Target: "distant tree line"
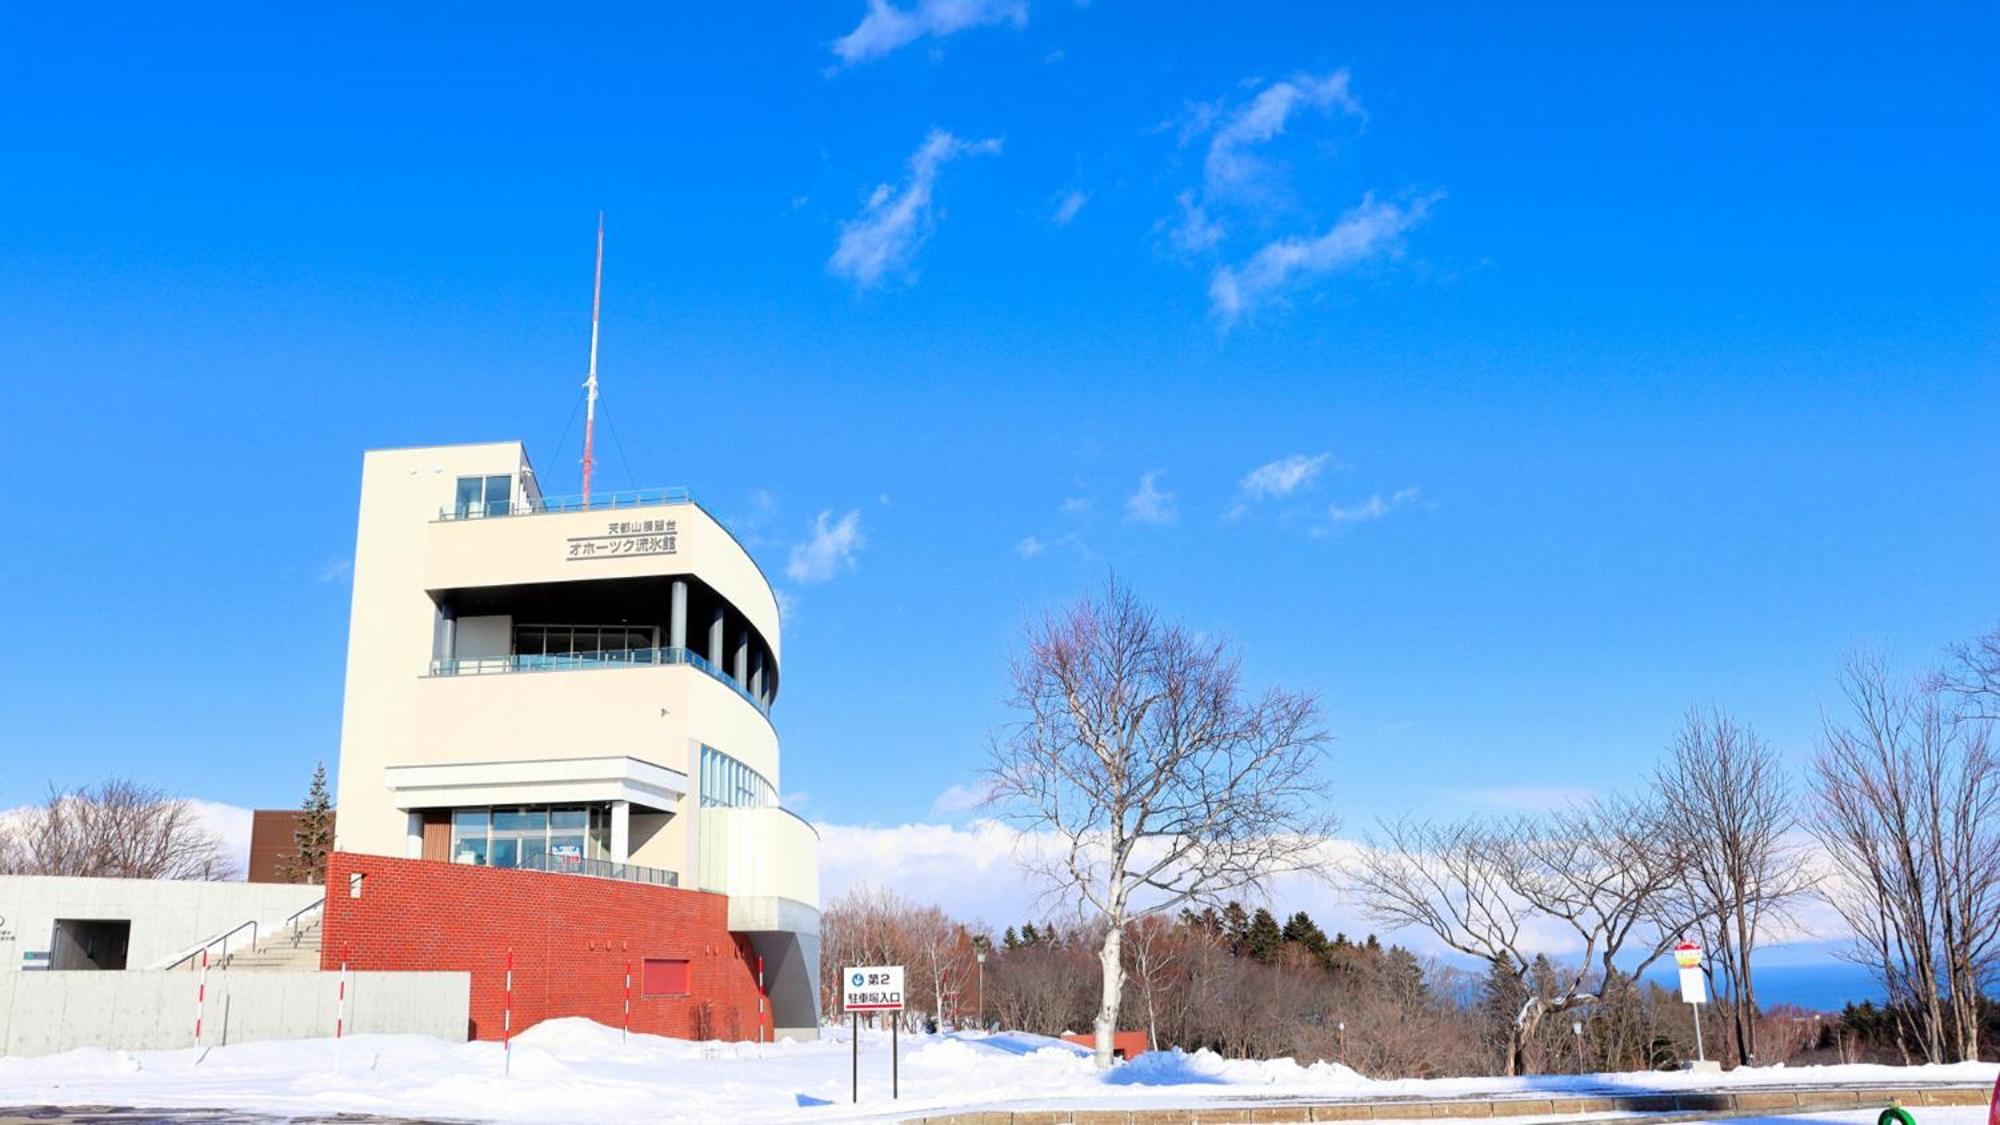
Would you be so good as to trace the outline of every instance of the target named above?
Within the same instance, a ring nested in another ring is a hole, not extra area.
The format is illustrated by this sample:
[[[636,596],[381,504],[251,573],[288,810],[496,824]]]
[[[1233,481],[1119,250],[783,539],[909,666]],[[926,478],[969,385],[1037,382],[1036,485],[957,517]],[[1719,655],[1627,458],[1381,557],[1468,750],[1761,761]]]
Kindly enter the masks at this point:
[[[220,837],[205,825],[189,801],[171,796],[157,788],[123,778],[69,790],[51,789],[42,804],[0,816],[0,874],[79,876],[118,878],[219,880],[235,875],[237,868]]]

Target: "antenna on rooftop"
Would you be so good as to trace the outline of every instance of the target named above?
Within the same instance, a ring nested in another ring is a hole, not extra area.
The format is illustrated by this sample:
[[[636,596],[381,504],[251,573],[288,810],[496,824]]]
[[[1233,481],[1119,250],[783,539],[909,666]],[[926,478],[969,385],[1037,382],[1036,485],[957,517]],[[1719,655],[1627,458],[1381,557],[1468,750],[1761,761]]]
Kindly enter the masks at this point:
[[[594,416],[598,397],[597,364],[603,247],[603,212],[600,211],[596,244],[596,257],[589,364],[586,384],[586,424],[582,465],[582,501],[585,508],[589,508],[593,462]]]

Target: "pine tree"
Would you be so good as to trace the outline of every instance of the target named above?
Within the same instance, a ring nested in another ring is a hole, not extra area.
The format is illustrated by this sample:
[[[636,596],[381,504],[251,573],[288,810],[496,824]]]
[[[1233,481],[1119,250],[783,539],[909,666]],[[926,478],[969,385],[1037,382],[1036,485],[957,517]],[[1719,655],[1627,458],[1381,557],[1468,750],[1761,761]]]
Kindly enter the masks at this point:
[[[1295,944],[1314,958],[1324,969],[1329,963],[1329,944],[1323,932],[1305,911],[1299,911],[1290,917],[1284,927],[1282,935],[1286,943]]]
[[[1259,907],[1251,919],[1243,942],[1244,952],[1253,959],[1265,963],[1272,962],[1284,940],[1280,927],[1268,909]]]
[[[316,766],[294,833],[295,851],[280,868],[280,877],[288,882],[318,885],[325,882],[327,857],[333,846],[334,814],[323,761]]]
[[[1040,935],[1033,923],[1023,923],[1020,934],[1020,943],[1024,946],[1031,946],[1037,944],[1040,940]]]
[[[1229,946],[1231,954],[1235,956],[1243,955],[1245,942],[1250,926],[1249,915],[1240,903],[1232,901],[1226,905],[1222,918],[1223,935]]]
[[[1021,943],[1014,928],[1010,925],[1004,932],[1002,944],[1004,949],[1012,951],[1017,948]]]

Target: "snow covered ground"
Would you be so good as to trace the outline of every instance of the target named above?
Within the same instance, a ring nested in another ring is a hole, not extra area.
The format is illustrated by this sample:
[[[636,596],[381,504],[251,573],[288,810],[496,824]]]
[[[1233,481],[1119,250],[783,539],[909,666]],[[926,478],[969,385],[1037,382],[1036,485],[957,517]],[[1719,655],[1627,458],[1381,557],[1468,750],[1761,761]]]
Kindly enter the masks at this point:
[[[1675,1090],[1726,1085],[1992,1083],[2000,1067],[1981,1064],[1916,1068],[1861,1066],[1739,1070],[1722,1077],[1648,1073],[1570,1077],[1371,1081],[1338,1064],[1226,1060],[1209,1053],[1155,1052],[1099,1075],[1082,1048],[1026,1034],[905,1036],[901,1045],[901,1100],[891,1102],[888,1033],[862,1033],[860,1104],[849,1102],[850,1057],[845,1028],[814,1044],[700,1043],[638,1035],[623,1043],[618,1031],[577,1018],[537,1024],[515,1039],[509,1076],[497,1043],[452,1044],[417,1036],[354,1036],[336,1045],[330,1040],[243,1044],[212,1049],[198,1061],[195,1050],[128,1052],[89,1049],[40,1058],[0,1058],[0,1107],[107,1104],[168,1108],[211,1108],[284,1115],[359,1113],[489,1121],[617,1122],[662,1119],[721,1122],[890,1120],[940,1111],[1000,1108],[1130,1108],[1393,1097],[1439,1098],[1477,1094],[1551,1095],[1589,1090]],[[1920,1112],[1920,1125],[1984,1125],[1984,1109],[1928,1109]],[[1815,1121],[1874,1125],[1873,1113],[1811,1115]]]

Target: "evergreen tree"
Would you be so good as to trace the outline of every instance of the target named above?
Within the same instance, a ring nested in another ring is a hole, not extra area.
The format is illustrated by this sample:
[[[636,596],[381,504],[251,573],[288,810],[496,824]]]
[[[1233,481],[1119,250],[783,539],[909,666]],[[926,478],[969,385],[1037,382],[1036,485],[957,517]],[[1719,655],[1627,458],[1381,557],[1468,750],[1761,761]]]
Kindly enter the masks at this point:
[[[1514,1026],[1528,998],[1528,988],[1504,958],[1496,957],[1490,962],[1488,972],[1482,986],[1479,1004],[1484,1040],[1503,1064],[1510,1051]]]
[[[1024,923],[1021,928],[1020,937],[1020,944],[1024,946],[1031,946],[1037,944],[1042,938],[1033,923]]]
[[[316,765],[294,833],[295,852],[280,865],[279,877],[288,882],[318,885],[325,882],[327,857],[333,846],[334,815],[323,762]]]
[[[1003,942],[1003,948],[1010,951],[1015,949],[1021,944],[1015,929],[1011,925],[1004,931]]]
[[[1282,931],[1269,909],[1259,907],[1249,923],[1243,942],[1243,950],[1251,958],[1263,963],[1271,963],[1284,941]]]
[[[1295,944],[1314,958],[1323,968],[1328,966],[1329,943],[1323,932],[1313,921],[1305,911],[1299,911],[1289,918],[1283,929],[1283,940],[1289,944]]]
[[[1226,906],[1222,916],[1222,932],[1233,956],[1242,956],[1244,949],[1244,943],[1250,927],[1250,917],[1239,902],[1231,901]]]

